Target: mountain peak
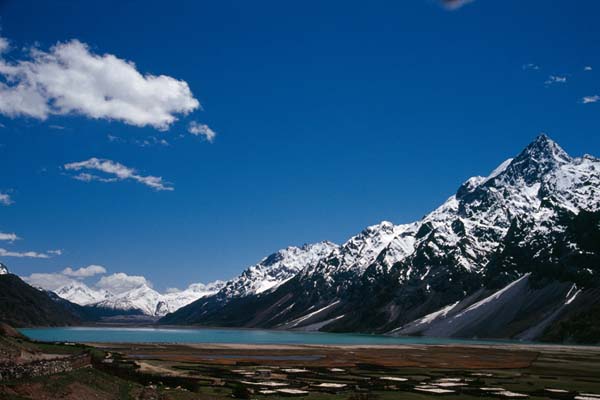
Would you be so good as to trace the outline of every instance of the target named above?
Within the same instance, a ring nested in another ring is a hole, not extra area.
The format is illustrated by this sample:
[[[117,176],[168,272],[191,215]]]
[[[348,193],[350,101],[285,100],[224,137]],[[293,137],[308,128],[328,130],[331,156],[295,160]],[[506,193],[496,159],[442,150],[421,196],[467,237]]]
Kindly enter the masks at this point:
[[[9,273],[8,267],[5,264],[1,263],[0,264],[0,275],[10,274]]]
[[[529,144],[517,158],[518,159],[523,157],[534,158],[537,162],[552,161],[562,164],[572,161],[571,157],[554,141],[548,137],[545,133],[540,133],[533,142]]]
[[[515,158],[512,161],[505,171],[506,175],[509,179],[523,179],[528,185],[539,181],[541,177],[563,165],[574,161],[559,145],[545,134],[542,133],[532,142]]]

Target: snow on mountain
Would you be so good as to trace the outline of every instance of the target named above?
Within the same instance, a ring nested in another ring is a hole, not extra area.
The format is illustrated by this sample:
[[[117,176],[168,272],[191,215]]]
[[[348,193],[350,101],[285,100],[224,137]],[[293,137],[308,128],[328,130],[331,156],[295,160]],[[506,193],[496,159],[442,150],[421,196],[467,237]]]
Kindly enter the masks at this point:
[[[199,283],[192,284],[186,289],[181,291],[163,294],[161,302],[163,302],[162,309],[159,309],[156,315],[165,315],[189,304],[201,298],[216,294],[218,292],[224,287],[225,283],[226,282],[218,280],[207,284]]]
[[[7,266],[1,263],[0,264],[0,275],[10,274]]]
[[[233,298],[238,298],[270,291],[275,289],[283,283],[295,276],[299,272],[307,267],[315,264],[320,260],[336,251],[339,247],[332,242],[325,241],[313,244],[306,244],[301,247],[290,246],[264,258],[258,263],[246,269],[242,274],[226,283],[225,287],[219,292],[219,296],[224,299]]]
[[[417,231],[414,237],[396,236],[384,251],[382,263],[386,269],[404,259],[421,246],[427,246],[432,254],[441,254],[451,248],[456,253],[457,267],[470,271],[482,271],[492,253],[506,234],[515,217],[537,216],[541,220],[548,218],[547,209],[541,207],[543,201],[552,201],[572,211],[582,209],[593,210],[598,209],[600,200],[600,162],[591,156],[572,158],[552,140],[542,134],[519,155],[502,163],[488,177],[473,177],[466,181],[459,190],[437,209],[425,216],[423,220],[411,225],[411,233]],[[413,272],[410,268],[405,271],[404,280],[409,279]],[[405,246],[408,241],[413,246]],[[405,249],[398,253],[397,248]],[[428,272],[423,270],[421,277]]]
[[[162,294],[153,289],[143,280],[138,286],[120,293],[114,293],[105,289],[91,288],[82,281],[75,280],[53,292],[62,298],[83,306],[89,306],[128,311],[138,310],[144,314],[152,316],[162,316],[174,311],[200,298],[217,293],[225,284],[221,281],[216,281],[208,284],[198,283],[192,284],[185,290]]]
[[[336,275],[348,273],[360,276],[375,260],[382,250],[395,238],[400,238],[395,246],[395,251],[399,254],[407,254],[413,251],[413,238],[406,233],[414,230],[414,224],[402,225],[395,225],[387,220],[378,224],[367,227],[357,235],[352,237],[341,246],[334,249],[329,255],[318,262],[309,264],[301,273],[301,279],[309,280],[316,276],[322,276],[329,284],[333,284]]]
[[[275,253],[231,282],[217,295],[179,310],[165,319],[165,323],[202,323],[223,326],[272,327],[302,329],[309,327],[322,330],[416,333],[426,332],[435,325],[441,334],[458,335],[494,334],[488,327],[494,327],[510,336],[530,313],[541,316],[548,312],[556,314],[565,302],[563,298],[572,284],[561,280],[575,279],[581,282],[593,275],[597,264],[593,247],[597,241],[590,227],[596,217],[585,213],[600,210],[600,160],[588,155],[574,159],[543,133],[515,157],[507,159],[486,176],[475,176],[465,182],[439,207],[420,220],[409,224],[397,225],[385,221],[367,228],[340,246],[332,246],[309,262],[297,263],[298,267],[275,279],[268,278],[279,269],[268,270],[284,255]],[[530,290],[529,282],[538,278],[547,265],[564,275],[546,277],[552,284]],[[511,318],[485,317],[484,309],[496,314],[512,306]],[[569,254],[569,260],[554,256],[558,244],[563,255]],[[561,262],[568,262],[569,278],[565,277]],[[534,268],[531,262],[538,254],[544,254]],[[582,290],[569,305],[581,302]],[[232,302],[222,300],[235,296],[243,298]],[[535,320],[539,328],[550,320]],[[580,211],[585,211],[581,220],[574,220]],[[455,321],[455,328],[447,327]]]
[[[499,312],[500,307],[512,307],[511,312],[504,311],[504,317],[524,307],[523,299],[545,296],[547,308],[554,300],[558,305],[545,313],[555,318],[564,305],[559,301],[566,285],[533,290],[528,289],[527,271],[537,258],[544,267],[538,274],[555,270],[566,276],[567,270],[548,266],[562,261],[555,255],[560,254],[563,260],[570,250],[582,256],[594,254],[578,248],[573,232],[565,232],[578,226],[566,222],[569,215],[577,215],[581,212],[594,212],[600,210],[600,160],[588,155],[574,159],[545,135],[541,135],[515,158],[505,162],[486,178],[471,178],[442,206],[424,218],[419,229],[423,232],[415,247],[430,246],[428,257],[453,253],[457,262],[443,269],[456,268],[497,279],[498,269],[488,270],[491,256],[499,251],[505,251],[506,239],[510,228],[514,239],[512,251],[531,251],[518,262],[508,257],[506,276],[512,276],[515,282],[473,305],[454,299],[435,311],[397,328],[396,333],[453,336],[468,335],[474,332],[482,334],[487,316]],[[574,265],[569,265],[568,270],[572,277],[593,276],[592,268],[578,274]],[[427,279],[430,267],[421,272],[421,279]],[[408,276],[414,264],[406,263],[405,271]],[[542,333],[539,327],[533,332],[526,333],[532,337]],[[557,243],[563,243],[568,250],[557,251]],[[510,325],[510,318],[503,318],[504,326]],[[592,235],[593,230],[588,227],[585,234]],[[547,319],[542,324],[549,324],[552,319]],[[402,282],[409,281],[406,275]]]
[[[120,294],[110,296],[106,299],[93,304],[93,306],[112,309],[125,310],[139,310],[144,314],[153,316],[157,314],[157,310],[163,311],[160,304],[163,299],[161,294],[156,291],[145,284]]]
[[[112,295],[105,290],[99,289],[93,289],[89,287],[84,283],[76,280],[73,280],[72,282],[54,291],[55,294],[62,298],[70,301],[76,304],[83,305],[88,305],[99,302],[106,299]]]

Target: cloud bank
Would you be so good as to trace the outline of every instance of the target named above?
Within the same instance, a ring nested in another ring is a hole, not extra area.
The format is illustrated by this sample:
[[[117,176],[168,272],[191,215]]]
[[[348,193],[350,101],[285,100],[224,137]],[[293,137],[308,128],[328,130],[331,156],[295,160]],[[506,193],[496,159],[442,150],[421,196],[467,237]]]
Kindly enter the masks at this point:
[[[116,273],[111,275],[102,277],[96,284],[96,287],[103,289],[111,293],[116,295],[144,286],[152,287],[152,284],[144,276],[138,276],[128,275],[124,273]]]
[[[56,291],[66,286],[74,286],[87,288],[87,285],[82,281],[85,279],[97,275],[106,273],[108,271],[102,266],[93,264],[88,266],[75,269],[68,267],[59,272],[45,273],[33,273],[28,276],[21,277],[28,283],[33,286],[42,288],[46,290]]]
[[[84,161],[69,163],[64,165],[64,169],[68,171],[96,171],[104,173],[107,177],[97,175],[87,172],[82,172],[73,176],[73,178],[79,180],[87,182],[93,181],[108,182],[116,182],[130,179],[145,185],[159,191],[172,191],[175,189],[162,179],[162,177],[140,175],[135,169],[126,166],[120,163],[107,159],[102,159],[94,157]]]
[[[177,118],[178,114],[185,115],[200,107],[200,103],[193,95],[187,82],[164,75],[141,74],[133,62],[121,59],[111,54],[94,54],[86,44],[76,40],[56,44],[47,51],[34,48],[22,59],[12,57],[9,59],[3,56],[10,48],[8,41],[0,36],[0,79],[0,113],[10,117],[25,116],[43,120],[52,115],[76,114],[95,119],[117,120],[127,124],[141,127],[150,126],[160,130],[166,130]]]
[[[28,276],[23,276],[22,279],[29,284],[35,287],[42,288],[46,290],[55,291],[76,281],[68,276],[58,273],[33,273]]]
[[[76,270],[74,270],[70,267],[65,268],[62,272],[62,274],[68,276],[78,278],[84,278],[93,276],[99,274],[103,274],[108,271],[102,266],[96,265],[88,265],[90,266],[80,268]]]
[[[93,285],[94,289],[85,285],[84,280],[93,276],[106,274],[107,270],[103,266],[97,265],[91,265],[75,269],[68,267],[59,272],[47,273],[33,273],[28,276],[22,277],[28,284],[48,290],[55,291],[66,286],[73,286],[89,288],[90,290],[105,290],[110,293],[116,295],[146,285],[152,288],[152,284],[142,276],[131,276],[124,273],[116,273],[102,277]]]

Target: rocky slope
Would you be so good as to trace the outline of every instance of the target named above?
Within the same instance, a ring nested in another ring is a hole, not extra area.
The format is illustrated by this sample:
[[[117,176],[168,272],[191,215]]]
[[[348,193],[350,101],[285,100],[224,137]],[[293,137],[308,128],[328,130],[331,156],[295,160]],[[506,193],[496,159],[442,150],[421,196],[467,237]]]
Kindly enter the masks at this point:
[[[47,293],[38,290],[30,286],[15,275],[11,274],[3,264],[2,266],[5,273],[0,274],[0,321],[15,327],[36,326],[57,326],[72,325],[80,322],[79,318],[62,305],[52,300]]]
[[[187,306],[181,308],[186,315],[185,320],[193,323],[199,315],[215,312],[222,309],[232,303],[242,302],[246,299],[255,299],[271,293],[291,279],[295,277],[299,272],[338,251],[338,245],[326,241],[313,244],[307,244],[301,247],[290,246],[264,258],[258,263],[249,267],[237,277],[225,283],[224,287],[212,296],[207,296],[193,303],[193,307]],[[237,326],[238,322],[233,317],[223,314],[218,316],[225,325]],[[170,314],[162,319],[163,323],[170,323]]]
[[[166,323],[194,323],[218,325],[375,332],[471,337],[517,337],[529,339],[549,337],[550,332],[567,332],[556,327],[568,320],[574,326],[576,317],[598,301],[597,290],[600,271],[597,214],[600,207],[600,161],[592,156],[572,157],[545,135],[541,135],[517,156],[507,160],[487,176],[470,178],[442,205],[419,221],[404,226],[385,222],[368,228],[325,256],[310,262],[291,278],[270,291],[222,300],[223,294],[206,297],[162,318]]]

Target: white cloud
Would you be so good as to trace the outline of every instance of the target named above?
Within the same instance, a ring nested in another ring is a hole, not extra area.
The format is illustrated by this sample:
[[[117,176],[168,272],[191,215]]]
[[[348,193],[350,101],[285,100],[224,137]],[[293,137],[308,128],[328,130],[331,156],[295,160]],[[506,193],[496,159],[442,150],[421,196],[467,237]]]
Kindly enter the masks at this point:
[[[11,251],[7,250],[3,248],[0,248],[0,257],[5,257],[28,258],[37,258],[46,259],[51,257],[55,255],[52,251],[44,253],[32,251],[19,252]]]
[[[565,76],[550,75],[548,79],[545,82],[546,85],[558,84],[562,84],[567,82],[567,77]]]
[[[6,38],[0,37],[0,55],[6,52],[10,49],[10,46],[8,41]]]
[[[169,145],[168,141],[162,138],[158,138],[154,136],[150,136],[149,138],[141,140],[135,140],[134,143],[139,146],[142,147],[147,147],[159,145],[162,146],[169,146]]]
[[[529,64],[524,64],[522,67],[523,70],[538,70],[541,68],[537,65],[532,63],[527,63]]]
[[[93,170],[102,172],[111,176],[104,177],[84,172],[73,176],[74,179],[89,182],[94,180],[104,182],[113,182],[131,179],[150,187],[158,191],[171,191],[175,189],[171,186],[160,177],[139,175],[136,170],[114,161],[106,159],[100,159],[95,157],[84,161],[65,164],[64,168],[69,171]]]
[[[13,204],[13,202],[9,194],[3,193],[0,192],[0,204],[8,206],[9,205]]]
[[[88,265],[90,266],[80,268],[75,270],[69,267],[65,268],[61,273],[64,275],[77,278],[85,278],[93,276],[99,274],[103,274],[108,271],[102,266],[98,265]]]
[[[119,143],[124,142],[124,139],[118,136],[110,134],[109,135],[108,133],[107,138],[109,141],[110,142],[115,142]]]
[[[199,123],[195,121],[191,121],[188,126],[188,132],[194,135],[199,136],[204,136],[207,141],[213,142],[216,136],[216,132],[211,129],[208,125]]]
[[[182,291],[178,288],[172,287],[165,289],[165,293],[169,294],[173,294],[181,292]]]
[[[599,101],[600,101],[600,96],[598,95],[594,95],[590,96],[586,96],[582,98],[582,103],[584,104],[595,103]]]
[[[40,287],[46,290],[55,291],[65,286],[70,285],[82,286],[87,287],[83,282],[83,279],[99,274],[107,273],[104,267],[97,265],[88,265],[90,266],[74,269],[67,267],[60,272],[46,273],[32,273],[31,275],[22,277],[27,283],[36,287]]]
[[[14,233],[6,233],[0,232],[0,241],[13,241],[21,239]]]
[[[9,49],[7,40],[0,37],[0,76],[5,81],[0,83],[0,113],[11,117],[26,116],[44,120],[50,115],[76,114],[95,119],[117,120],[133,126],[150,126],[165,131],[177,119],[176,114],[186,115],[201,106],[194,97],[187,83],[165,75],[140,74],[133,62],[121,59],[111,54],[94,54],[87,45],[77,40],[56,44],[47,51],[36,49],[30,50],[28,56],[22,59],[9,60],[1,56]]]
[[[585,66],[584,69],[584,71],[591,71],[593,70],[592,66]]]
[[[116,295],[127,292],[127,291],[138,288],[145,285],[151,287],[152,287],[151,283],[142,276],[134,276],[123,273],[116,273],[111,275],[102,277],[95,286],[98,287]]]
[[[447,9],[450,10],[455,10],[475,1],[476,0],[441,0],[441,4]]]
[[[60,288],[67,285],[72,284],[78,282],[73,279],[65,275],[58,273],[32,273],[31,275],[22,277],[26,282],[35,287],[40,287],[46,290],[55,291]]]

